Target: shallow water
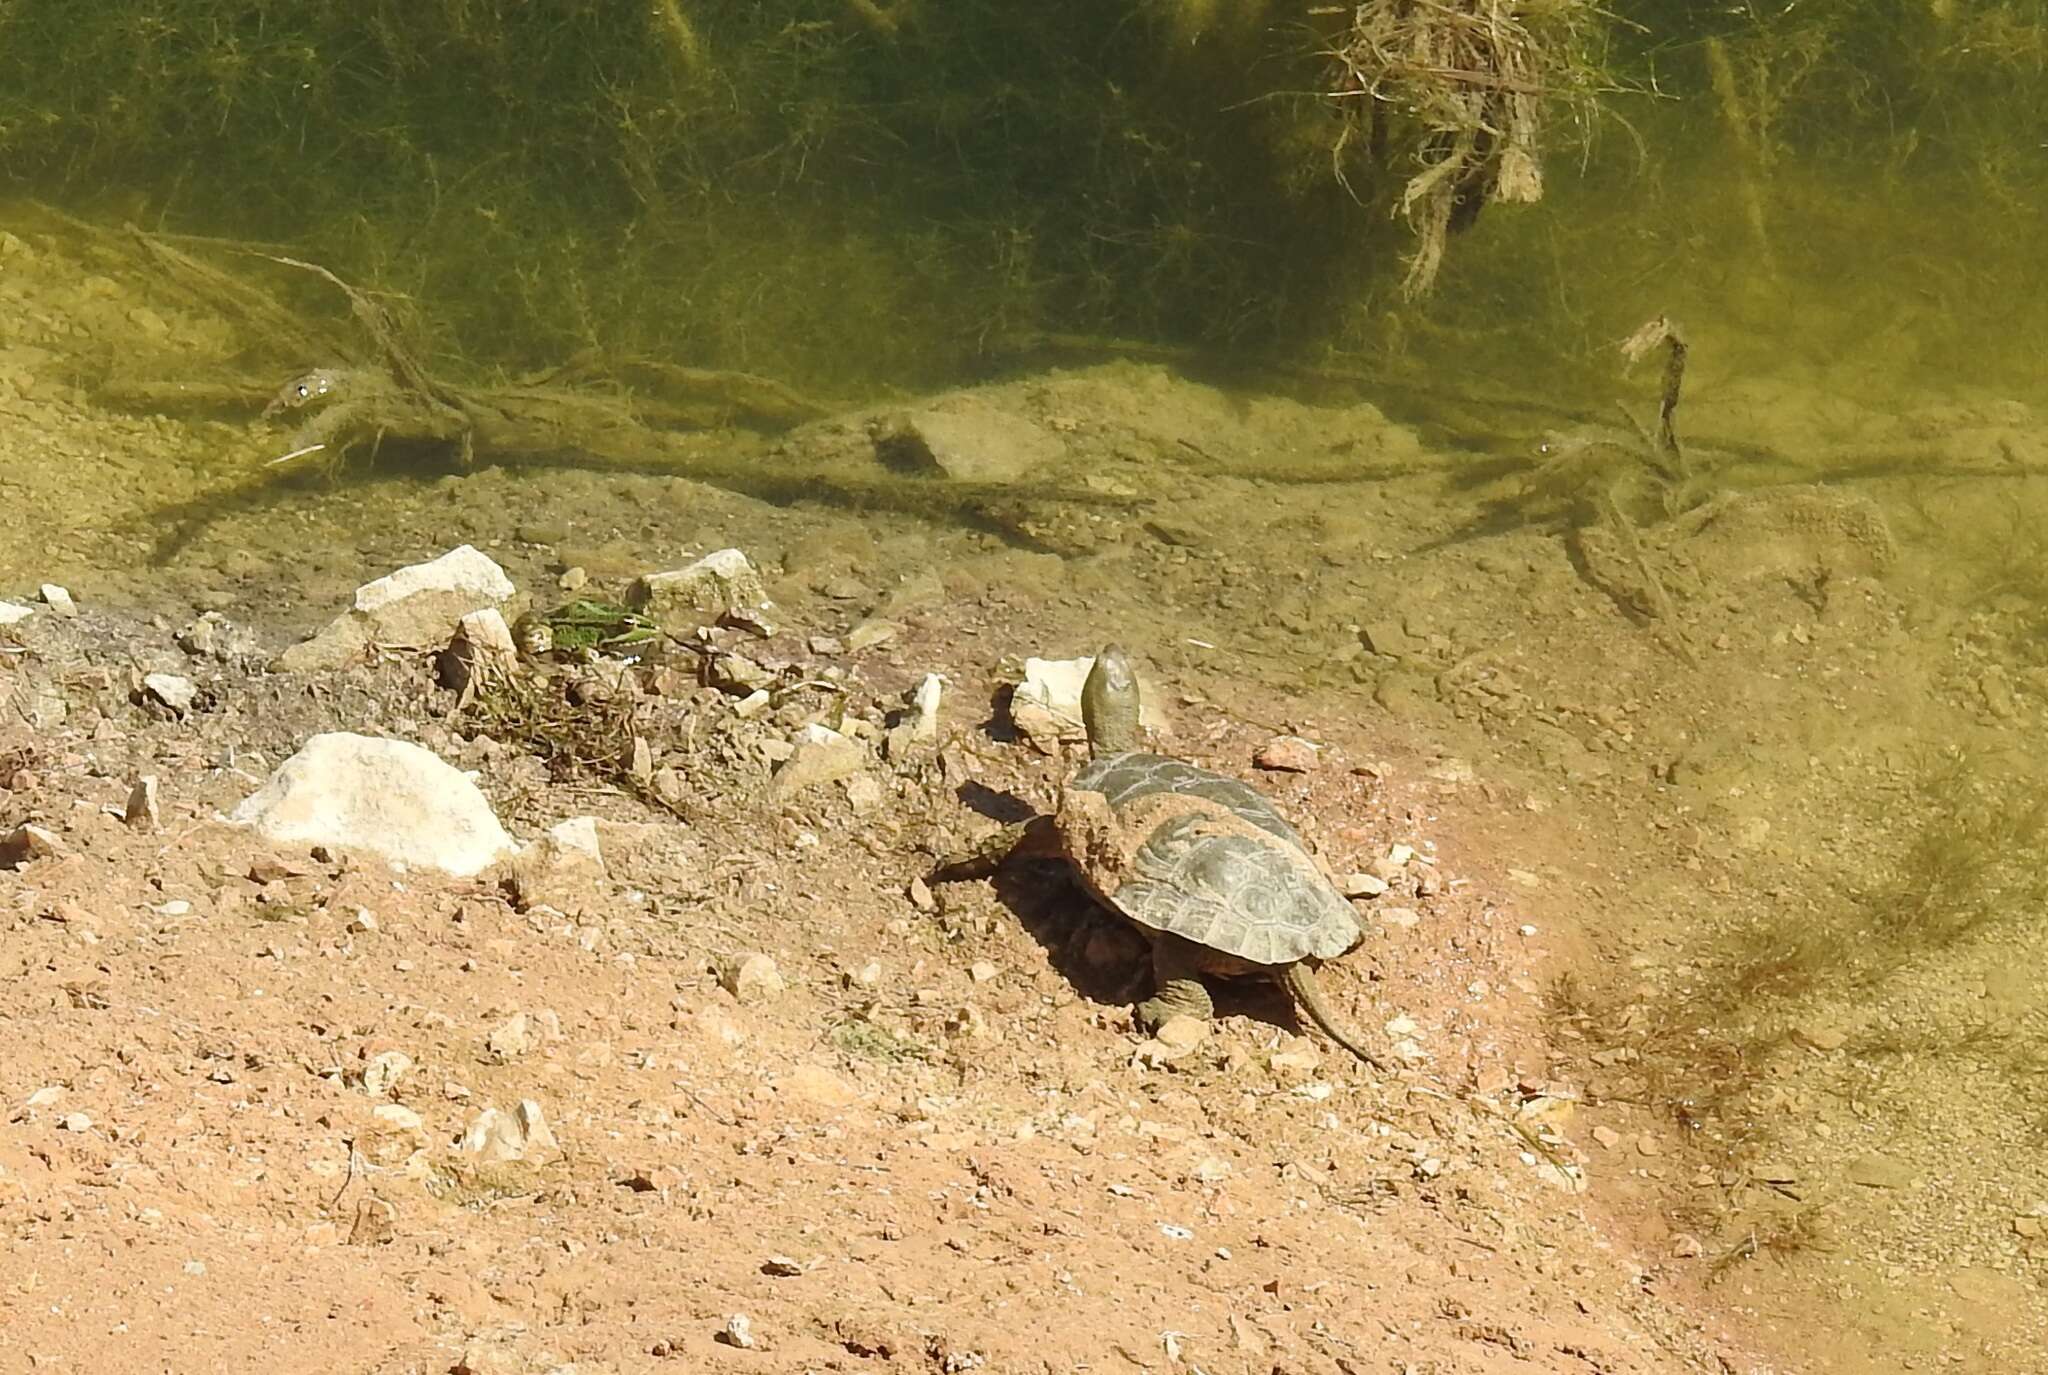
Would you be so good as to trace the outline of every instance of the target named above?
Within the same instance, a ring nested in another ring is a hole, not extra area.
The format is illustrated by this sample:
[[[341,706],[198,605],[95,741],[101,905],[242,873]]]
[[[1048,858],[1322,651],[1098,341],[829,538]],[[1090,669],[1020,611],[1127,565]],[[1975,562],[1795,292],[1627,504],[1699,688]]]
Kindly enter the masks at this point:
[[[2048,516],[2048,430],[2041,421],[2040,96],[2021,80],[2048,27],[2032,5],[1932,6],[1852,31],[1788,11],[1732,17],[1712,36],[1645,5],[1620,70],[1670,98],[1617,97],[1642,143],[1610,126],[1583,161],[1555,160],[1544,204],[1489,208],[1453,246],[1439,294],[1409,307],[1389,290],[1403,238],[1325,185],[1303,193],[1203,82],[1268,83],[1289,15],[1195,26],[1186,54],[1147,59],[1168,26],[962,8],[943,34],[887,33],[839,5],[683,6],[652,37],[439,7],[408,33],[352,10],[307,7],[297,29],[191,4],[57,25],[15,12],[0,36],[44,65],[17,90],[0,142],[39,197],[0,214],[0,289],[15,323],[0,349],[0,597],[46,582],[174,617],[211,607],[279,631],[311,628],[368,578],[465,541],[490,549],[527,586],[580,567],[600,586],[731,543],[777,571],[782,599],[851,598],[884,610],[1002,595],[1087,605],[1168,668],[1258,684],[1287,710],[1383,714],[1531,795],[1574,848],[1512,856],[1531,912],[1583,934],[1586,955],[1553,989],[1562,1062],[1614,1144],[1581,1143],[1648,1256],[1826,1370],[2025,1369],[2048,1329],[2048,1074],[2045,777],[2030,743],[2048,700],[2042,531]],[[264,402],[308,367],[385,367],[403,357],[492,412],[467,461],[450,442],[376,443],[390,413],[372,392],[262,420]],[[987,383],[997,468],[948,474],[901,461],[870,429],[932,392]],[[1625,367],[1615,342],[1667,312],[1686,332],[1682,481],[1635,432],[1654,426],[1660,364]],[[489,94],[451,105],[433,95],[459,68]],[[1737,84],[1715,91],[1706,37],[1720,38]],[[123,106],[54,83],[86,70]],[[1081,647],[989,643],[991,659]]]

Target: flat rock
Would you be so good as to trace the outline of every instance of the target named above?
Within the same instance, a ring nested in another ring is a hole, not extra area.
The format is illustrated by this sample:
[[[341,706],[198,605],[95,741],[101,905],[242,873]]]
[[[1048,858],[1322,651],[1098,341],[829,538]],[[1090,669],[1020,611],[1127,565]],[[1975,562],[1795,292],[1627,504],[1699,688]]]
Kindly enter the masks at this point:
[[[1854,1159],[1846,1167],[1844,1173],[1849,1182],[1868,1188],[1894,1190],[1910,1188],[1917,1177],[1910,1164],[1876,1153]]]
[[[742,1004],[759,1004],[771,1001],[783,993],[785,986],[773,958],[761,952],[747,952],[734,957],[721,971],[721,984]]]
[[[469,876],[516,852],[515,844],[471,779],[420,745],[336,731],[315,736],[276,770],[264,787],[243,802],[229,818],[276,843],[321,844],[341,850],[358,849],[407,866]]]
[[[777,1083],[777,1091],[818,1106],[833,1108],[851,1107],[859,1098],[858,1090],[830,1069],[821,1065],[797,1065]]]
[[[1255,752],[1252,762],[1260,769],[1271,771],[1302,773],[1313,771],[1319,763],[1319,747],[1299,736],[1276,736],[1264,742]]]
[[[399,648],[430,648],[444,644],[463,617],[476,610],[502,607],[516,596],[516,588],[495,560],[465,544],[429,562],[404,567],[357,589],[353,611],[367,620],[375,644]]]
[[[196,701],[198,688],[190,679],[177,675],[162,673],[149,673],[143,680],[144,691],[153,699],[180,716],[190,712]]]
[[[0,600],[0,626],[15,624],[32,617],[36,610],[32,607]]]

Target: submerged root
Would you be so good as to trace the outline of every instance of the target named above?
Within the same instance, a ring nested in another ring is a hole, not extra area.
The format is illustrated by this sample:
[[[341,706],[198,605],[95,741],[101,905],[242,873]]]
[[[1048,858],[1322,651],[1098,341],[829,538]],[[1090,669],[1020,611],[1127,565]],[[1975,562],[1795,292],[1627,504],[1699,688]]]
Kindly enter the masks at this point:
[[[1544,194],[1540,149],[1554,105],[1583,123],[1591,116],[1594,92],[1606,82],[1589,56],[1600,16],[1589,0],[1558,0],[1537,10],[1505,0],[1367,0],[1356,6],[1331,52],[1332,97],[1340,102],[1346,121],[1333,149],[1339,181],[1345,181],[1344,156],[1356,147],[1383,159],[1390,144],[1398,157],[1423,164],[1404,184],[1397,203],[1418,238],[1402,289],[1411,298],[1427,293],[1436,281],[1449,237],[1472,224],[1487,201],[1533,203]],[[1400,141],[1388,139],[1390,124],[1402,125]]]

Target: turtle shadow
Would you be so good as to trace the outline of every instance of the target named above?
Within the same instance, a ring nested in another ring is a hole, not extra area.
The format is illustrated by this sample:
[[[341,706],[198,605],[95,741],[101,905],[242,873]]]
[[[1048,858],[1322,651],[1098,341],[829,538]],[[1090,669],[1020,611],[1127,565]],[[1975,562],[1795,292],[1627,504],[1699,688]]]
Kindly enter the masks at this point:
[[[1154,991],[1150,944],[1129,922],[1099,904],[1063,860],[1012,858],[999,866],[990,880],[997,899],[1043,951],[1051,968],[1085,1000],[1127,1011]],[[1308,1033],[1288,993],[1266,978],[1208,978],[1203,980],[1213,999],[1216,1017],[1240,1016],[1290,1034]]]

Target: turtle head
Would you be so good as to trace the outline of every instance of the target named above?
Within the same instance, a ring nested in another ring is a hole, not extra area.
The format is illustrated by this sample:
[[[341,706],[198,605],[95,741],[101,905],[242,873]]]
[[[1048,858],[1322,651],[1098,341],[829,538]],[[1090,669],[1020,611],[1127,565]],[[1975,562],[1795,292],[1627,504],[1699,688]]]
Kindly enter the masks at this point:
[[[1139,687],[1127,653],[1120,645],[1108,644],[1097,655],[1081,691],[1082,716],[1092,756],[1106,757],[1138,750],[1141,741]]]

